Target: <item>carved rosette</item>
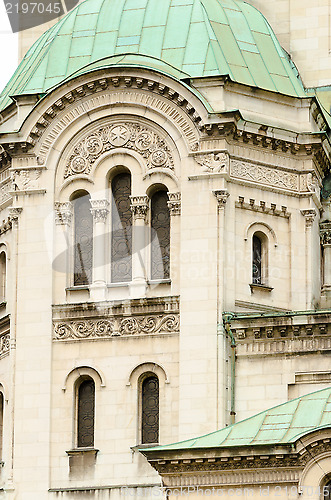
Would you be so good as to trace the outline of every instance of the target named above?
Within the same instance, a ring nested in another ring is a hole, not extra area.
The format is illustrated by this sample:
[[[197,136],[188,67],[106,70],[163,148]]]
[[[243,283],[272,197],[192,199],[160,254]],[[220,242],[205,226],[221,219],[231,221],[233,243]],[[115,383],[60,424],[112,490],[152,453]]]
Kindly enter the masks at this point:
[[[202,172],[207,173],[218,173],[228,171],[229,161],[229,157],[227,153],[221,152],[219,153],[214,153],[200,154],[194,157],[196,161],[201,167]]]
[[[306,229],[310,229],[312,226],[314,221],[317,214],[316,210],[314,209],[304,209],[300,211],[303,216],[305,217],[305,221]]]
[[[55,205],[55,221],[56,225],[63,225],[70,226],[72,221],[73,213],[73,207],[71,202],[63,202],[65,203],[56,202]]]
[[[9,210],[9,218],[11,223],[15,226],[19,225],[18,224],[19,217],[22,212],[23,208],[21,207],[11,207]]]
[[[167,202],[171,216],[176,216],[181,214],[181,193],[177,192],[178,193],[168,193],[168,195],[169,201]]]
[[[320,225],[320,235],[321,245],[324,246],[331,246],[331,222],[322,222]]]
[[[218,206],[218,210],[220,211],[225,208],[225,203],[226,205],[227,200],[230,195],[227,190],[215,190],[213,192],[217,200]]]
[[[104,199],[102,200],[90,200],[91,206],[92,207],[90,210],[93,217],[94,222],[97,223],[106,223],[109,212],[109,206],[110,204],[108,200]]]
[[[152,335],[154,334],[179,333],[179,314],[159,314],[161,315],[147,316],[116,317],[111,319],[94,319],[56,323],[54,326],[54,332],[53,336],[54,340],[71,340],[88,339],[109,338],[119,336]]]
[[[140,219],[144,219],[142,220],[146,221],[149,205],[148,204],[148,197],[144,195],[142,196],[130,196],[131,202],[131,206],[130,206],[133,217],[135,220]]]
[[[165,141],[156,133],[150,129],[137,123],[131,122],[124,122],[102,127],[86,136],[74,149],[69,158],[64,175],[65,179],[74,175],[89,175],[96,160],[104,153],[119,148],[124,148],[136,151],[145,159],[146,163],[147,169],[162,168],[174,169],[174,162],[169,148]]]

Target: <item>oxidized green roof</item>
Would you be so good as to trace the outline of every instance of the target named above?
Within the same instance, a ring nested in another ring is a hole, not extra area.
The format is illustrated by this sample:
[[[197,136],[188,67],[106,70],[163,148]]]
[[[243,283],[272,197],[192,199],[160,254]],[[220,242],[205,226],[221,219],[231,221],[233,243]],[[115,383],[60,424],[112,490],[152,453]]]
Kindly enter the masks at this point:
[[[117,66],[138,66],[157,70],[177,78],[229,75],[233,81],[294,96],[305,96],[304,90],[294,67],[281,47],[268,23],[258,10],[241,0],[85,0],[43,35],[30,49],[0,97],[0,110],[11,102],[9,96],[20,94],[45,93],[73,75],[95,68]]]
[[[224,448],[238,446],[250,446],[263,445],[286,444],[294,443],[298,438],[314,430],[331,426],[331,387],[301,397],[282,404],[218,431],[196,438],[164,446],[159,446],[141,450],[145,453],[152,451],[165,451],[210,448]]]

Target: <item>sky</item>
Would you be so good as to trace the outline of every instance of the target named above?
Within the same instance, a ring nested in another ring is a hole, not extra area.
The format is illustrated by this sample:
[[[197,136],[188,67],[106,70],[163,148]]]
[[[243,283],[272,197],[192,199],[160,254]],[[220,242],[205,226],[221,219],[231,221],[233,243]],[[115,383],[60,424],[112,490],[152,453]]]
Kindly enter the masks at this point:
[[[5,12],[4,2],[0,0],[0,59],[1,63],[0,80],[0,93],[12,75],[16,68],[18,64],[18,35],[12,33],[10,25],[6,11]]]

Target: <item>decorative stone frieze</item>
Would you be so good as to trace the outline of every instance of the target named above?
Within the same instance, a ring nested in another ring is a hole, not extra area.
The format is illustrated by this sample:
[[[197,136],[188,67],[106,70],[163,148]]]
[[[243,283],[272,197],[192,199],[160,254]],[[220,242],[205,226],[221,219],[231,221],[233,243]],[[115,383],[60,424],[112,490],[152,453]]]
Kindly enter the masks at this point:
[[[219,211],[225,208],[225,203],[226,205],[227,200],[230,195],[227,190],[214,190],[213,192],[217,200],[218,206]]]
[[[94,222],[97,223],[101,222],[105,223],[107,219],[109,212],[109,205],[110,205],[109,201],[105,199],[99,200],[95,200],[91,199],[90,202],[92,208],[90,210],[93,217]]]
[[[261,201],[257,204],[255,199],[249,199],[249,202],[245,202],[244,197],[239,196],[239,200],[235,202],[236,208],[239,208],[252,211],[271,215],[286,218],[290,218],[290,213],[287,212],[287,207],[283,206],[279,208],[276,207],[276,204],[271,203],[268,207],[265,202]]]
[[[132,213],[134,219],[141,219],[146,220],[149,206],[148,204],[148,200],[149,200],[147,196],[143,195],[144,196],[130,196],[131,202],[131,206],[130,206]]]
[[[320,238],[322,246],[331,245],[331,222],[324,222],[320,223]]]
[[[260,184],[292,191],[299,191],[300,185],[299,180],[300,182],[299,174],[261,165],[256,165],[245,161],[237,160],[231,160],[230,165],[230,173],[231,177],[252,182],[256,184]]]
[[[308,229],[312,227],[314,221],[317,214],[317,211],[314,209],[304,209],[300,211],[303,216],[305,217],[305,221],[306,229]]]
[[[39,179],[41,175],[41,171],[40,167],[36,169],[22,169],[12,170],[11,172],[13,189],[15,190],[21,191],[34,190],[39,189]]]
[[[175,193],[168,193],[168,196],[169,200],[167,203],[170,211],[170,215],[172,216],[176,216],[181,214],[181,194],[182,193],[179,192]]]
[[[70,226],[72,221],[73,213],[73,207],[71,202],[63,202],[65,203],[56,202],[55,205],[55,223],[58,225],[65,225]]]
[[[150,128],[141,125],[137,123],[124,121],[126,122],[115,123],[102,127],[88,135],[76,145],[73,151],[70,155],[64,174],[64,179],[74,175],[89,175],[95,162],[100,156],[106,152],[119,148],[131,149],[137,152],[145,159],[147,169],[164,168],[174,170],[174,161],[170,149],[164,140]]]
[[[113,339],[119,337],[129,337],[162,334],[179,334],[179,304],[178,297],[167,297],[154,299],[135,299],[119,303],[104,303],[101,307],[94,304],[89,304],[89,310],[82,309],[83,306],[67,305],[53,307],[53,318],[54,324],[53,337],[54,341],[77,341],[83,339]]]
[[[196,161],[201,167],[201,171],[204,173],[218,173],[228,171],[229,165],[229,157],[227,153],[223,152],[216,153],[210,153],[195,155],[194,157]]]
[[[8,315],[0,320],[0,357],[2,357],[9,354],[10,350],[10,320]]]

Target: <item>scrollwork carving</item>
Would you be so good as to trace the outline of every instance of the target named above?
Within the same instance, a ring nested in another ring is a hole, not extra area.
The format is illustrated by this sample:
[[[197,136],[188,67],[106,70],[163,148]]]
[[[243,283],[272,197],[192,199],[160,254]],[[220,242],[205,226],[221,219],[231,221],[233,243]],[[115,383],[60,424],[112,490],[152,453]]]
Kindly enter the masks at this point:
[[[123,123],[115,124],[102,127],[90,134],[79,142],[70,156],[64,174],[65,179],[73,175],[78,175],[83,174],[88,175],[91,171],[93,165],[100,155],[106,152],[117,148],[122,147],[136,151],[146,160],[147,169],[160,168],[165,168],[174,169],[174,162],[169,148],[166,143],[158,134],[144,126],[133,122],[125,122]]]
[[[236,160],[231,160],[231,176],[260,184],[296,191],[299,189],[299,178],[298,174],[287,172],[273,168],[259,165],[256,165],[242,161]]]

